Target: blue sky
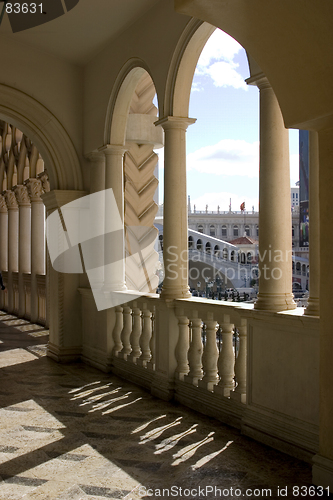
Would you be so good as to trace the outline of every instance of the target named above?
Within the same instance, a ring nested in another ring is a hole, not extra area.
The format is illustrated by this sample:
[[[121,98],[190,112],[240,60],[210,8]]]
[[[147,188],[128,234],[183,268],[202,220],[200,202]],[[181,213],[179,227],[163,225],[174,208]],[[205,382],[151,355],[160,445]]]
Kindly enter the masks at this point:
[[[198,120],[187,129],[187,190],[191,198],[192,211],[195,203],[197,210],[204,210],[207,204],[209,210],[217,210],[218,204],[221,210],[228,210],[230,197],[233,210],[239,210],[240,204],[245,201],[247,210],[258,209],[259,138],[259,92],[256,86],[249,86],[243,81],[249,77],[249,72],[245,50],[232,38],[220,30],[216,30],[206,44],[199,59],[192,85],[189,116]],[[298,176],[298,131],[290,131],[291,185],[294,186]],[[163,198],[163,152],[159,149],[160,157],[160,204]]]

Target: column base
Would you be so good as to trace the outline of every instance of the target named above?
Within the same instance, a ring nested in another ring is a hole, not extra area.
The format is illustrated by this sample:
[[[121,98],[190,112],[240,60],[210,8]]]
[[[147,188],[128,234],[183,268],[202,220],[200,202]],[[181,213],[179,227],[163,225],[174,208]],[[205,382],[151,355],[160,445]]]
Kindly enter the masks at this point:
[[[323,457],[319,455],[314,455],[313,460],[314,464],[312,468],[312,475],[313,483],[318,486],[322,486],[324,488],[330,487],[330,494],[333,490],[333,460]]]
[[[320,307],[319,298],[312,298],[310,297],[308,301],[308,304],[304,311],[305,316],[306,315],[315,316],[320,316]]]
[[[189,298],[192,296],[189,290],[189,286],[187,286],[183,288],[175,287],[170,287],[162,288],[161,292],[160,297],[165,300],[169,300],[178,299]]]
[[[277,312],[295,309],[297,306],[294,300],[293,293],[279,293],[275,294],[265,293],[258,293],[258,299],[254,305],[254,309],[259,310]]]

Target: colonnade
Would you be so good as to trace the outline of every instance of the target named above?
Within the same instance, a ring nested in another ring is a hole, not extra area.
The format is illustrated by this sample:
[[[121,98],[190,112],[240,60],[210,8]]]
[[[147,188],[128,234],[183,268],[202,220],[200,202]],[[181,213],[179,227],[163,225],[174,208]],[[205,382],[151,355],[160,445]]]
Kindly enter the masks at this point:
[[[33,323],[41,320],[38,299],[38,282],[37,277],[46,273],[45,260],[45,210],[41,195],[50,190],[47,174],[45,170],[35,178],[26,179],[23,184],[19,184],[2,192],[0,196],[0,263],[6,287],[5,293],[1,294],[2,307],[7,309],[8,313],[14,313],[21,317],[29,318]]]
[[[292,220],[290,206],[290,180],[288,131],[284,125],[282,114],[274,92],[265,76],[261,75],[246,81],[259,87],[260,95],[260,161],[259,184],[260,213],[259,218],[260,233],[259,248],[259,293],[255,308],[259,310],[264,310],[277,312],[296,308],[292,292],[292,233],[291,228]],[[165,134],[164,202],[164,229],[163,240],[165,275],[161,297],[167,299],[188,298],[187,251],[187,211],[185,137],[187,127],[195,121],[188,118],[168,117],[155,122],[164,128]],[[318,190],[318,147],[314,131],[310,141],[310,218],[311,222],[310,237],[311,244],[310,251],[311,278],[309,304],[305,314],[319,315],[319,244],[317,220],[319,216],[317,208]]]

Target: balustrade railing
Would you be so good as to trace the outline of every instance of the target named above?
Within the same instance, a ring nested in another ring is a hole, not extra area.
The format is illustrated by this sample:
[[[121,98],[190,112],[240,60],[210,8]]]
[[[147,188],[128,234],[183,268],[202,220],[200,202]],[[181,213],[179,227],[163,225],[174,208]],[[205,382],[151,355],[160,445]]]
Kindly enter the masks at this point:
[[[147,300],[141,299],[115,308],[115,325],[112,334],[114,345],[112,352],[113,357],[126,361],[144,369],[154,369],[154,359],[155,341],[154,343],[155,307],[152,301],[147,302]]]
[[[20,296],[19,279],[19,273],[15,271],[12,275],[12,290],[9,292],[13,294],[13,303],[12,310],[9,311],[8,296],[8,271],[2,271],[2,275],[5,286],[5,290],[1,292],[0,299],[0,307],[4,310],[19,316],[19,306]],[[37,283],[38,316],[37,322],[38,324],[47,325],[46,310],[46,275],[36,275]],[[31,273],[23,273],[23,283],[24,305],[24,318],[29,320],[31,317]]]
[[[228,303],[224,304],[211,301],[201,301],[197,299],[175,301],[174,312],[178,329],[174,352],[176,367],[174,371],[174,379],[214,394],[218,397],[232,397],[241,402],[245,402],[246,394],[246,334],[247,330],[246,321],[239,313],[241,305]],[[138,369],[155,370],[155,337],[168,335],[167,329],[163,332],[163,322],[158,322],[160,330],[155,332],[155,318],[158,317],[160,304],[164,303],[157,298],[145,297],[115,308],[115,322],[112,335],[114,344],[112,355],[116,364],[125,362],[131,365],[135,364]],[[162,353],[157,353],[159,359]],[[171,309],[168,314],[173,314]]]

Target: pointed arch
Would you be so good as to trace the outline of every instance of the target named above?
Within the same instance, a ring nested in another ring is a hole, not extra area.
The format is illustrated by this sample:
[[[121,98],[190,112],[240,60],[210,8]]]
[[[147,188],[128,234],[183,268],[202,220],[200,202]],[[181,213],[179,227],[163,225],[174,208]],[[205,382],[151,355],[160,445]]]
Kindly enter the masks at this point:
[[[80,163],[74,146],[68,134],[56,117],[46,108],[40,103],[30,96],[18,90],[4,84],[0,84],[0,117],[20,130],[34,143],[42,156],[48,171],[50,183],[52,189],[62,189],[83,190],[83,181]]]

